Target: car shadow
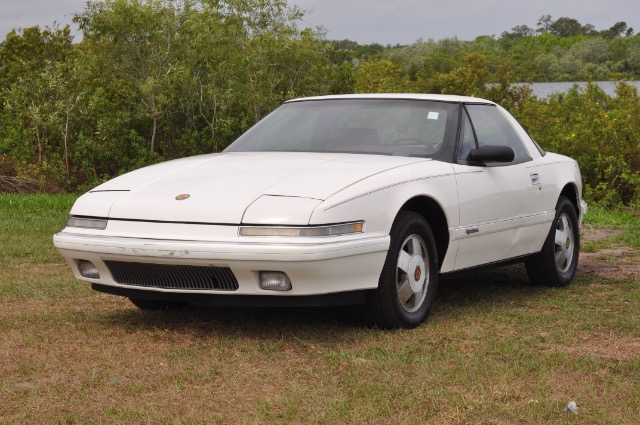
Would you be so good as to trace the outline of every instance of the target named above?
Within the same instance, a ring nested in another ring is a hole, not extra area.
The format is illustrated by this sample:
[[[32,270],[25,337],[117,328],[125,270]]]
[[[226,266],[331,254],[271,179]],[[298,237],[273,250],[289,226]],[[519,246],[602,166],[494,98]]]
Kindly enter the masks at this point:
[[[482,304],[489,302],[505,302],[524,297],[530,297],[541,292],[542,287],[534,286],[530,282],[523,264],[512,265],[478,269],[447,275],[441,275],[439,283],[437,302],[451,305]]]
[[[105,313],[102,319],[110,324],[133,329],[157,330],[186,333],[207,339],[215,335],[229,337],[240,336],[265,340],[280,339],[285,336],[316,340],[333,339],[359,331],[379,332],[374,328],[368,327],[362,318],[359,306],[331,307],[270,308],[220,307],[194,305],[175,310],[157,311],[145,311],[123,303],[123,308]],[[454,309],[459,317],[467,308],[472,309],[488,304],[513,304],[543,295],[547,289],[530,285],[524,267],[521,264],[480,270],[459,274],[441,276],[433,312],[442,318]]]
[[[359,314],[359,306],[331,307],[225,307],[201,305],[192,305],[179,309],[159,311],[143,311],[132,305],[106,314],[101,318],[110,324],[131,329],[150,331],[157,330],[168,332],[186,333],[201,338],[210,338],[216,336],[254,338],[260,340],[268,340],[281,339],[285,336],[306,339],[322,339],[331,335],[334,337],[365,328]]]

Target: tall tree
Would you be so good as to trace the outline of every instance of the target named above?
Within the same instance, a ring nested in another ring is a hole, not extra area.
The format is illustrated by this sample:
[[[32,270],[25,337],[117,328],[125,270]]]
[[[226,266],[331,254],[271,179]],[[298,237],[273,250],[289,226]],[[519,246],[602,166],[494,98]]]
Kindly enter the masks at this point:
[[[361,63],[356,73],[355,90],[358,93],[368,93],[401,92],[407,91],[406,86],[406,80],[402,74],[402,69],[388,60],[369,60]]]
[[[627,36],[631,36],[633,33],[633,28],[628,28],[626,21],[622,21],[616,23],[608,29],[600,32],[601,36],[607,38],[612,38],[619,37],[623,35]]]
[[[566,17],[561,17],[554,22],[550,24],[549,28],[549,32],[557,35],[561,37],[568,37],[586,34],[593,29],[593,25],[584,26],[579,22],[575,19]]]
[[[140,117],[150,121],[149,138],[149,153],[152,154],[156,151],[163,118],[173,109],[173,94],[174,73],[178,65],[180,52],[187,46],[181,45],[186,42],[181,36],[182,23],[194,5],[188,0],[178,3],[167,0],[108,0],[103,2],[89,1],[84,12],[76,16],[76,20],[84,34],[86,42],[92,45],[97,68],[95,72],[100,72],[108,79],[115,77],[122,82],[120,95],[135,99]]]
[[[64,62],[71,53],[73,38],[70,33],[70,29],[68,25],[62,28],[55,26],[51,28],[47,27],[42,31],[39,26],[30,27],[20,30],[13,30],[8,33],[5,39],[0,45],[0,91],[3,87],[5,90],[22,77],[42,71],[48,62]]]

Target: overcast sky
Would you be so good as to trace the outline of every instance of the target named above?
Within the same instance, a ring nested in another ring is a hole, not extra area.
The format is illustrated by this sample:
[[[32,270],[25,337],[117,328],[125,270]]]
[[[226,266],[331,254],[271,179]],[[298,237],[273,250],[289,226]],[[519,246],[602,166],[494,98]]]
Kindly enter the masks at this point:
[[[599,30],[607,29],[619,21],[623,21],[640,33],[640,0],[438,0],[289,0],[309,12],[301,24],[310,27],[323,26],[327,31],[327,39],[351,39],[360,43],[401,44],[411,44],[419,38],[436,40],[456,36],[460,39],[470,40],[480,35],[498,35],[517,25],[526,25],[535,28],[539,16],[550,14],[553,19],[568,17],[576,19],[583,24],[591,23]],[[0,0],[0,40],[12,29],[37,25],[50,26],[56,21],[62,24],[70,23],[74,13],[84,10],[85,0]]]

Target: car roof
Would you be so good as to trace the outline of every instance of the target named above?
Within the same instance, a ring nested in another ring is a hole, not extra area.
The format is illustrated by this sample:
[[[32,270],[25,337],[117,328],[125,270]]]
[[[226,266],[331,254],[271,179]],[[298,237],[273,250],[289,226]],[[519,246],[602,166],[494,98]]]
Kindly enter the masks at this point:
[[[286,101],[285,103],[308,101],[328,100],[351,99],[387,99],[410,100],[429,100],[446,102],[467,103],[479,103],[496,105],[495,103],[485,99],[473,97],[452,95],[430,94],[395,93],[384,93],[382,94],[358,94],[336,95],[320,96],[299,98]]]

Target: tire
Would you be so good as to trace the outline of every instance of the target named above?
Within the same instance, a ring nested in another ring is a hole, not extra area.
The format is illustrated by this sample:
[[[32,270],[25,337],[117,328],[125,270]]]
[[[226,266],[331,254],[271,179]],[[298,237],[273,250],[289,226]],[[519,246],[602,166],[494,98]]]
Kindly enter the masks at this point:
[[[413,328],[424,322],[429,314],[436,293],[438,276],[438,263],[435,239],[428,223],[420,214],[402,210],[396,218],[390,232],[391,240],[390,247],[379,280],[378,288],[367,293],[364,308],[365,317],[370,324],[384,329],[405,328]]]
[[[189,303],[174,302],[155,300],[146,299],[140,298],[134,298],[130,297],[129,299],[134,305],[142,310],[154,311],[165,310],[174,310],[186,307]]]
[[[578,262],[580,242],[579,227],[576,210],[573,204],[566,197],[560,196],[556,208],[556,214],[552,226],[541,251],[528,259],[525,264],[529,278],[533,283],[555,287],[563,287],[570,284],[575,274]]]

